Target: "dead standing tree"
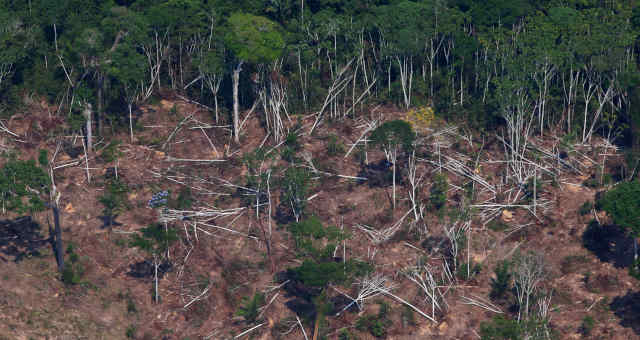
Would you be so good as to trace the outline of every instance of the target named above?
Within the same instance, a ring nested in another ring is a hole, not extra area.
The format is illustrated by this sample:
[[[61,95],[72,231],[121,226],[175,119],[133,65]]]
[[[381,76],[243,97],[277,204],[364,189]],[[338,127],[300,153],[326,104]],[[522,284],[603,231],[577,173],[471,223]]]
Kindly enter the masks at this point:
[[[287,109],[287,81],[281,73],[284,59],[280,58],[272,63],[271,69],[267,71],[268,75],[264,77],[259,92],[259,99],[262,104],[265,116],[266,127],[268,133],[272,133],[276,143],[281,142],[286,134],[284,130],[283,116],[290,121],[290,118]]]
[[[526,321],[529,317],[530,301],[537,291],[547,275],[547,271],[543,254],[531,252],[516,257],[515,262],[513,275],[519,309],[518,314],[518,322],[523,316]]]

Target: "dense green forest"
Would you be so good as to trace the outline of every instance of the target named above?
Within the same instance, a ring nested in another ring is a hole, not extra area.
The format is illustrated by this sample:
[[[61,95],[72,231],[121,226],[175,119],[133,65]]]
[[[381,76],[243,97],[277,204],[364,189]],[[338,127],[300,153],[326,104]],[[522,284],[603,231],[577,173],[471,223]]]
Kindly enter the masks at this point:
[[[238,110],[256,105],[265,112],[264,123],[280,139],[281,115],[317,112],[319,117],[357,116],[366,105],[384,103],[405,107],[432,106],[436,114],[448,120],[465,121],[473,127],[492,129],[508,121],[502,117],[521,112],[530,117],[527,132],[543,134],[550,128],[561,129],[584,143],[597,133],[629,145],[634,143],[631,132],[638,127],[634,103],[638,100],[637,35],[640,28],[640,11],[632,1],[435,0],[421,1],[367,0],[245,0],[241,1],[189,0],[115,0],[5,1],[1,3],[0,91],[3,115],[8,116],[19,110],[24,96],[43,95],[77,128],[83,125],[103,134],[106,127],[129,127],[129,118],[136,119],[136,107],[152,99],[163,89],[170,89],[214,110],[217,119],[230,123],[238,120]]]

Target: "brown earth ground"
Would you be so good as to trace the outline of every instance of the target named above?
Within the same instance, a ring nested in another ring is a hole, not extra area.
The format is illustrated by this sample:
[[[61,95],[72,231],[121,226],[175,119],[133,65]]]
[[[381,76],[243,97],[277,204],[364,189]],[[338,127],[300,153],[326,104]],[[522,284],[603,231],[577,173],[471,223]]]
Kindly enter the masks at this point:
[[[41,255],[15,262],[7,256],[0,264],[0,339],[126,339],[127,335],[139,339],[224,339],[252,327],[234,314],[242,298],[256,291],[267,291],[267,301],[276,296],[264,312],[265,324],[244,337],[253,339],[304,338],[299,327],[284,335],[294,314],[283,304],[289,300],[281,290],[272,290],[274,274],[299,263],[285,229],[274,224],[271,256],[269,260],[251,209],[233,222],[232,229],[258,238],[250,238],[218,230],[196,234],[177,223],[182,239],[170,251],[175,266],[160,282],[161,304],[152,303],[152,281],[128,276],[129,265],[146,259],[141,251],[125,246],[130,233],[155,222],[158,212],[146,206],[154,188],[180,190],[180,185],[153,175],[170,169],[202,174],[241,184],[247,171],[240,158],[255,149],[266,137],[255,111],[246,123],[240,145],[233,144],[228,127],[200,127],[192,121],[184,126],[161,148],[181,119],[191,114],[203,125],[216,125],[210,112],[168,96],[157,104],[144,107],[133,142],[126,133],[110,137],[122,141],[118,148],[122,154],[116,162],[104,163],[99,156],[105,143],[98,143],[87,164],[80,154],[78,164],[55,170],[57,188],[61,193],[63,236],[66,243],[73,243],[86,271],[80,285],[66,286],[60,282],[51,246],[41,248]],[[462,302],[461,296],[488,297],[494,265],[516,253],[534,249],[543,253],[552,273],[542,286],[553,293],[551,324],[559,339],[583,339],[579,326],[587,315],[596,320],[590,339],[638,339],[638,317],[631,309],[616,314],[611,301],[636,291],[637,282],[623,269],[602,261],[582,246],[582,236],[591,217],[577,213],[584,202],[593,201],[597,190],[581,185],[588,175],[597,171],[597,164],[586,165],[582,175],[564,172],[559,184],[544,183],[544,195],[554,203],[550,213],[538,220],[522,209],[500,216],[509,227],[532,223],[516,233],[488,229],[477,219],[473,219],[470,258],[482,265],[482,272],[469,281],[460,281],[447,296],[448,311],[437,316],[435,324],[416,314],[414,324],[403,325],[401,304],[383,297],[391,306],[389,339],[478,339],[480,324],[496,314]],[[391,187],[374,188],[345,179],[322,177],[315,181],[308,210],[326,224],[343,225],[352,235],[345,245],[345,256],[371,261],[377,271],[395,279],[395,293],[426,311],[430,308],[421,302],[416,286],[397,273],[429,254],[420,244],[422,240],[404,229],[389,242],[375,248],[356,225],[391,226],[410,208],[405,187],[398,187],[398,208],[391,210]],[[42,104],[25,116],[15,116],[5,124],[19,139],[3,133],[0,144],[16,151],[21,159],[36,158],[38,149],[48,149],[50,156],[57,146],[52,136],[60,133],[61,120],[50,117],[46,106]],[[347,150],[363,131],[360,120],[347,119],[322,125],[312,136],[300,136],[303,151],[311,154],[317,168],[356,177],[362,166],[352,155],[327,155],[328,135],[336,135]],[[129,210],[117,217],[120,227],[102,228],[100,196],[107,168],[117,167],[118,175],[129,185]],[[339,329],[347,328],[361,339],[374,339],[370,334],[352,328],[359,315],[376,311],[376,303],[367,303],[364,311],[328,318],[328,339],[337,339]],[[197,201],[223,208],[241,207],[240,199],[232,196],[196,195]],[[454,147],[461,153],[475,157],[483,143],[473,139],[473,144],[463,141]],[[480,175],[498,183],[500,166],[489,164],[480,168]],[[426,224],[433,236],[442,235],[441,219],[429,213]],[[425,198],[437,168],[423,163]],[[385,120],[404,117],[402,113],[387,106],[374,112]],[[485,146],[483,158],[501,159],[502,145]],[[205,298],[186,308],[182,307],[209,284],[211,288]],[[289,127],[300,126],[307,132],[310,118],[294,117]],[[182,162],[173,159],[224,159],[219,163]],[[454,189],[449,192],[449,205],[456,207],[460,195]],[[35,217],[45,227],[51,218],[47,211]],[[55,164],[67,164],[74,159],[62,152]],[[461,186],[464,180],[448,173],[449,182]],[[557,138],[540,138],[539,144],[557,144]],[[367,154],[369,161],[383,158],[381,151]],[[217,225],[230,225],[231,219],[221,219]],[[312,324],[306,323],[306,334],[313,334]],[[610,156],[611,169],[620,157]],[[284,160],[275,159],[273,165],[285,166]],[[75,147],[83,145],[76,138]],[[266,145],[274,145],[270,137]]]

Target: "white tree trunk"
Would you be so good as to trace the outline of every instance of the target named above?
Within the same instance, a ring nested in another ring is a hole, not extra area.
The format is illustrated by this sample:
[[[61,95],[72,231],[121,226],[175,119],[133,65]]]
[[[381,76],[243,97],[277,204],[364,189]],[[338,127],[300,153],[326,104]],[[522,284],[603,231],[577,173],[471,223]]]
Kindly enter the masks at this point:
[[[159,300],[158,289],[158,268],[159,264],[158,263],[157,257],[158,256],[154,255],[154,267],[155,275],[154,273],[155,287],[155,301],[157,304]]]
[[[242,66],[243,62],[241,61],[238,65],[233,71],[233,77],[232,75],[233,85],[233,123],[234,139],[236,143],[239,143],[239,92],[239,75],[242,70]]]
[[[85,103],[83,114],[86,120],[86,130],[87,148],[87,152],[90,153],[92,152],[92,107],[91,103]]]
[[[132,119],[132,105],[130,102],[128,105],[129,118],[130,136],[130,140],[132,144],[133,142],[133,136]]]

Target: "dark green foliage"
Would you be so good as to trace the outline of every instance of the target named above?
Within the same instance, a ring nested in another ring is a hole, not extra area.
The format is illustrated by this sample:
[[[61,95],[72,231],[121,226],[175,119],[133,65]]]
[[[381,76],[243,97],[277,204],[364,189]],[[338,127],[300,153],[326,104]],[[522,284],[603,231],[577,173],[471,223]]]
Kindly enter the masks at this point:
[[[67,258],[64,269],[62,272],[62,282],[68,285],[75,285],[81,283],[85,270],[84,266],[80,261],[80,259],[77,253],[75,253],[73,245],[69,244],[66,251]]]
[[[640,280],[640,258],[638,259],[633,261],[633,262],[629,267],[629,275],[633,277],[638,280]]]
[[[134,300],[133,300],[129,294],[127,294],[126,299],[126,305],[127,313],[130,314],[136,314],[138,310]]]
[[[284,146],[280,152],[281,158],[288,162],[293,163],[299,162],[296,156],[297,152],[301,150],[301,146],[299,142],[298,136],[295,132],[291,132],[287,134],[285,141]]]
[[[38,162],[41,167],[46,168],[49,164],[48,155],[48,151],[44,149],[40,149],[38,153]]]
[[[178,236],[177,231],[173,228],[167,228],[160,224],[154,224],[140,230],[140,233],[132,234],[130,241],[130,247],[136,247],[150,254],[160,255],[170,247],[172,243],[178,240]]]
[[[37,166],[34,160],[23,161],[12,158],[0,169],[0,202],[3,208],[9,211],[14,211],[20,214],[45,210],[45,205],[44,198],[48,197],[49,191],[50,179],[46,172],[41,168]]]
[[[285,143],[284,144],[288,147],[292,148],[295,151],[299,151],[301,148],[298,135],[294,132],[289,132],[286,137],[285,139]]]
[[[249,324],[255,322],[259,314],[259,308],[265,304],[265,298],[263,293],[257,292],[251,297],[243,297],[242,301],[240,306],[236,312],[236,315],[244,317],[245,321]]]
[[[415,138],[415,134],[411,126],[408,122],[400,120],[394,120],[392,121],[388,121],[379,126],[372,132],[370,137],[372,145],[377,146],[382,149],[392,150],[397,146],[399,146],[406,152],[413,150],[413,142]]]
[[[323,287],[330,283],[335,283],[340,284],[346,280],[346,276],[343,265],[337,262],[316,262],[309,260],[305,260],[300,266],[294,269],[295,272],[302,282],[306,285],[313,287]]]
[[[593,208],[593,204],[591,201],[587,201],[581,205],[578,212],[582,216],[589,214]]]
[[[234,54],[237,59],[253,63],[267,63],[275,59],[282,53],[285,46],[285,42],[280,32],[280,28],[277,24],[266,18],[245,13],[238,13],[231,14],[228,20],[229,26],[228,33],[224,36],[225,43]]]
[[[636,235],[640,234],[640,182],[636,181],[630,182],[623,182],[607,192],[604,195],[597,203],[598,208],[607,212],[612,218],[614,223],[622,228],[629,229],[632,234]]]
[[[319,219],[313,216],[300,222],[289,224],[288,229],[295,241],[298,256],[305,258],[301,266],[289,270],[306,285],[314,287],[323,287],[330,283],[342,283],[351,278],[362,275],[370,271],[370,266],[365,263],[351,260],[344,263],[334,261],[333,254],[336,247],[343,240],[349,236],[334,226],[324,227]]]
[[[291,167],[286,170],[282,179],[280,182],[280,187],[282,191],[282,198],[281,200],[288,208],[292,209],[292,214],[298,219],[302,216],[306,207],[307,197],[310,186],[310,181],[311,177],[308,171],[303,168]]]
[[[457,277],[463,280],[469,280],[481,272],[482,268],[481,264],[472,262],[471,264],[470,264],[466,262],[458,266],[456,273]],[[469,271],[468,269],[469,266]]]
[[[528,202],[532,202],[534,198],[534,178],[530,178],[526,183],[524,187],[525,197],[525,198]],[[536,178],[535,183],[535,191],[536,199],[539,198],[542,190],[542,186],[540,178]]]
[[[337,228],[333,226],[324,227],[319,219],[314,215],[302,221],[295,223],[291,223],[288,227],[289,232],[291,233],[295,241],[299,256],[310,256],[316,259],[325,260],[330,258],[338,243],[347,237]],[[323,248],[320,244],[325,237],[328,242]]]
[[[118,178],[111,178],[105,184],[104,193],[98,197],[99,202],[102,203],[104,207],[102,212],[104,216],[108,218],[110,222],[113,222],[113,218],[125,210],[128,206],[127,194],[129,189],[125,182]]]
[[[123,155],[122,152],[120,152],[118,148],[121,143],[121,141],[117,140],[112,140],[112,141],[107,144],[107,145],[102,151],[100,156],[102,160],[106,163],[108,163],[112,162],[116,160]]]
[[[264,202],[268,200],[267,193],[267,180],[269,176],[267,174],[261,167],[263,166],[264,162],[273,157],[274,153],[269,156],[264,148],[258,148],[253,151],[244,154],[242,160],[248,171],[243,186],[248,189],[239,188],[235,195],[238,195],[246,206],[255,206],[256,202],[256,195],[259,195],[260,202]]]
[[[357,319],[356,324],[356,329],[363,331],[368,331],[372,335],[376,337],[381,338],[386,337],[387,329],[393,323],[388,318],[389,309],[389,305],[379,300],[379,311],[377,315],[369,314],[364,315]]]
[[[446,177],[442,174],[437,174],[434,178],[434,182],[430,190],[430,195],[429,199],[432,207],[438,210],[445,206],[447,197],[446,193],[448,189],[448,185]]]
[[[510,263],[507,261],[500,261],[494,269],[495,277],[490,279],[491,291],[489,295],[491,299],[495,300],[499,300],[504,298],[506,293],[509,291],[511,283],[511,278]]]
[[[594,176],[587,179],[583,182],[583,185],[590,188],[596,188],[600,187],[600,181]]]
[[[357,340],[359,339],[348,330],[347,329],[343,329],[339,332],[338,336],[338,340]]]
[[[481,340],[523,340],[522,327],[516,320],[506,319],[501,316],[498,316],[493,318],[491,322],[483,322],[480,327]]]
[[[126,328],[125,336],[129,339],[134,339],[135,337],[136,331],[137,329],[135,325],[131,325]]]
[[[595,319],[592,317],[588,315],[583,318],[582,323],[580,327],[580,330],[583,335],[588,336],[591,334],[595,326]]]
[[[345,263],[331,261],[323,262],[317,262],[310,260],[305,260],[301,266],[290,269],[299,280],[306,285],[312,287],[317,287],[321,288],[330,283],[341,284],[356,277],[364,275],[373,270],[370,264],[358,261],[350,260]]]

